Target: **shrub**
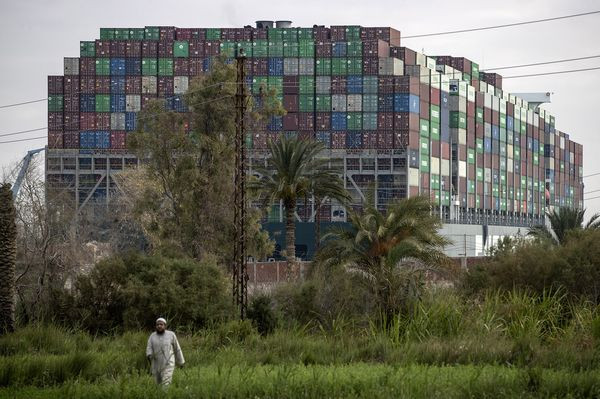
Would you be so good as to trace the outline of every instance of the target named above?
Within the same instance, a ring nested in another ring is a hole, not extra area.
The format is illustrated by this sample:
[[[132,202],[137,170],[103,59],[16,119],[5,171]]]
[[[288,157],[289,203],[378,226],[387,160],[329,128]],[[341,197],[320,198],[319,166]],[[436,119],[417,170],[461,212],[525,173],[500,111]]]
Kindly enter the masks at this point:
[[[266,295],[260,295],[253,298],[248,309],[248,317],[261,335],[266,335],[272,333],[277,325],[277,319],[273,309],[273,305],[270,297]]]
[[[100,262],[89,275],[80,276],[76,282],[73,294],[76,320],[79,319],[85,329],[97,332],[152,327],[157,316],[167,317],[170,326],[201,328],[212,322],[227,319],[231,314],[232,305],[228,292],[228,283],[223,273],[211,259],[200,262],[189,259],[173,259],[160,256],[147,256],[139,254],[128,254],[111,258]]]

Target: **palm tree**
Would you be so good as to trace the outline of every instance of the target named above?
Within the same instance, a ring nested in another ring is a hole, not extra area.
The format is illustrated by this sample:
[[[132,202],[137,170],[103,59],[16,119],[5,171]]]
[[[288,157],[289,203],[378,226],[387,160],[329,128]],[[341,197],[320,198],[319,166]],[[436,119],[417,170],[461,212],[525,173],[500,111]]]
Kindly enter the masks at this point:
[[[534,226],[529,230],[528,235],[532,236],[542,241],[545,241],[556,245],[560,245],[564,244],[569,231],[583,229],[600,229],[600,213],[594,214],[586,224],[583,224],[586,210],[582,209],[567,207],[561,207],[546,213],[550,223],[550,229],[545,225]]]
[[[339,266],[362,277],[374,293],[380,309],[389,320],[399,310],[406,297],[418,295],[419,290],[414,273],[419,273],[425,270],[437,270],[449,260],[442,251],[444,246],[450,242],[437,233],[441,225],[440,219],[430,215],[431,203],[426,197],[414,197],[390,203],[385,214],[379,211],[370,197],[363,210],[358,212],[350,211],[350,229],[340,228],[333,230],[324,237],[324,244],[317,258],[318,262],[325,267],[334,267]]]
[[[15,284],[16,244],[16,211],[14,206],[11,188],[10,184],[2,184],[0,187],[0,335],[14,330],[14,306]]]
[[[268,166],[255,168],[257,172],[262,176],[258,179],[250,182],[249,189],[261,195],[265,206],[282,201],[285,211],[286,250],[284,254],[288,262],[288,268],[287,279],[291,278],[292,269],[295,269],[295,213],[298,198],[309,197],[315,181],[322,181],[332,177],[332,172],[326,169],[327,160],[316,158],[320,151],[324,148],[321,142],[282,137],[278,140],[269,142],[268,146],[271,154]]]
[[[345,188],[343,180],[337,172],[333,170],[329,170],[325,171],[322,171],[309,181],[311,185],[310,190],[314,200],[314,209],[315,213],[314,218],[314,244],[315,252],[318,251],[320,244],[320,232],[321,218],[320,209],[324,202],[329,198],[337,201],[343,205],[349,204],[351,200],[351,196]]]

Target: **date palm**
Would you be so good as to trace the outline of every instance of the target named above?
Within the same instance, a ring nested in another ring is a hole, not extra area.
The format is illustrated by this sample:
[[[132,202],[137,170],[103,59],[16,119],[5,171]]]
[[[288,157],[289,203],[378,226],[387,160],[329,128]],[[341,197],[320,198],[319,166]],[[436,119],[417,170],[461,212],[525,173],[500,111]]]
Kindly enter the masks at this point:
[[[0,335],[14,330],[14,306],[15,284],[16,244],[16,213],[10,184],[2,184],[0,188]]]
[[[561,207],[546,213],[550,223],[550,229],[545,225],[534,226],[529,230],[528,235],[532,236],[542,241],[548,242],[557,245],[562,245],[566,240],[569,231],[581,229],[600,229],[600,214],[594,214],[584,226],[585,209],[580,209],[568,207]]]
[[[261,175],[259,179],[251,181],[249,185],[249,189],[260,195],[265,206],[282,201],[285,212],[285,233],[286,243],[285,256],[288,262],[288,269],[287,278],[291,279],[291,273],[295,266],[295,215],[298,198],[306,198],[310,197],[317,181],[322,182],[325,187],[336,186],[333,182],[335,178],[333,172],[327,169],[327,160],[316,157],[323,148],[322,143],[316,141],[282,137],[278,140],[269,142],[268,147],[271,156],[268,160],[268,166],[255,169]],[[330,191],[337,196],[337,188]],[[328,179],[333,181],[324,183]]]
[[[362,211],[350,211],[349,216],[350,228],[338,228],[325,235],[323,247],[319,252],[317,259],[320,264],[326,267],[341,267],[350,272],[358,274],[373,292],[381,311],[389,320],[398,311],[407,298],[418,296],[420,289],[415,275],[426,270],[440,270],[448,260],[442,250],[450,242],[438,233],[441,223],[439,219],[430,214],[431,205],[428,199],[423,197],[415,197],[396,201],[389,204],[385,214],[378,210],[370,197]]]

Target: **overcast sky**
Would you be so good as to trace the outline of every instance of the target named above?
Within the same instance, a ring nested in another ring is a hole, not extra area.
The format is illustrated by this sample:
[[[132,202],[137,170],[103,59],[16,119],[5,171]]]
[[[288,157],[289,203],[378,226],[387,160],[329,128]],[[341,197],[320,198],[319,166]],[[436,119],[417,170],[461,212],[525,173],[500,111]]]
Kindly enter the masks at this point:
[[[294,26],[333,25],[391,26],[401,31],[403,36],[516,22],[572,14],[600,9],[598,0],[565,0],[439,1],[330,0],[276,1],[209,1],[103,0],[99,2],[54,0],[44,1],[5,1],[0,4],[0,105],[47,97],[47,75],[63,74],[63,56],[79,56],[79,41],[99,38],[99,27],[143,27],[148,24],[187,27],[240,27],[261,19],[273,20],[282,19],[292,20]],[[594,55],[600,54],[600,14],[590,16],[511,28],[426,38],[407,39],[402,44],[430,55],[443,54],[466,57],[480,64],[480,69]],[[584,145],[584,175],[600,172],[598,115],[600,83],[600,70],[579,73],[505,80],[504,89],[510,92],[553,91],[552,104],[544,105],[556,118],[556,126]],[[46,102],[0,110],[0,134],[47,126]],[[22,158],[27,150],[45,146],[46,139],[0,145],[0,169]],[[600,58],[584,61],[510,70],[504,72],[504,76],[600,66]],[[600,175],[586,179],[586,191],[600,189]],[[0,137],[0,141],[46,135],[45,130],[16,136]],[[600,212],[600,198],[585,203],[589,211]],[[600,196],[600,191],[587,196]]]

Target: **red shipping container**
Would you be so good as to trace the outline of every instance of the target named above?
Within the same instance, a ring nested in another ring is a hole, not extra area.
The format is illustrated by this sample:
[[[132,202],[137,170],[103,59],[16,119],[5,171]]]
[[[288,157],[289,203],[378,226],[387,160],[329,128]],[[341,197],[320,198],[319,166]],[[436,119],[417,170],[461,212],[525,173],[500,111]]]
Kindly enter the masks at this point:
[[[330,38],[330,29],[323,26],[313,26],[313,31],[314,39],[322,41],[331,39]]]
[[[111,131],[110,134],[110,148],[115,149],[125,149],[126,147],[126,141],[127,133],[124,131]]]
[[[96,114],[92,112],[87,112],[85,113],[80,113],[80,121],[79,125],[81,130],[95,130],[96,128]]]
[[[63,122],[63,113],[61,112],[48,112],[48,129],[51,130],[60,130],[62,131],[64,127]]]
[[[296,94],[296,96],[299,92],[299,77],[297,76],[284,76],[283,79],[283,94]]]
[[[477,153],[476,156],[476,163],[478,167],[479,167],[483,166],[484,162],[484,154],[481,154]]]
[[[450,159],[450,145],[449,143],[441,142],[441,158],[444,159]]]
[[[440,104],[440,89],[434,88],[432,87],[430,91],[430,102],[431,104],[439,106]]]
[[[59,148],[63,148],[63,132],[61,131],[49,131],[48,134],[48,147],[54,149]]]
[[[110,113],[104,112],[102,113],[96,113],[96,129],[101,130],[109,130],[110,128],[110,122],[111,122],[110,118]]]
[[[430,107],[428,102],[420,100],[420,107],[419,112],[420,118],[425,119],[429,119],[430,117]]]
[[[483,183],[476,181],[476,190],[477,194],[481,196],[483,193]],[[480,200],[481,202],[481,199]],[[480,205],[481,207],[481,204]]]
[[[182,41],[183,40],[188,40],[188,41],[192,39],[192,29],[190,28],[175,28],[175,34],[176,40]]]
[[[362,131],[362,148],[367,149],[373,149],[377,148],[377,132],[375,131]]]
[[[496,111],[492,110],[491,113],[491,123],[494,125],[498,125],[499,123],[499,111]]]
[[[389,131],[378,131],[377,134],[377,148],[380,149],[389,149],[393,148],[394,135],[393,132]]]
[[[94,76],[96,71],[95,72],[96,59],[93,57],[81,57],[79,61],[79,71],[81,76]]]
[[[296,95],[289,95],[285,94],[283,97],[283,107],[289,112],[298,112],[298,96]],[[283,129],[286,130],[294,130],[292,129]]]
[[[395,131],[394,134],[394,148],[407,148],[409,144],[409,132],[408,130],[405,130],[401,131]],[[364,133],[363,135],[363,148],[373,148],[371,147],[364,147]]]
[[[364,57],[363,60],[363,74],[366,75],[378,75],[379,71],[378,70],[378,58],[376,57]]]
[[[189,56],[192,57],[197,58],[204,57],[205,55],[205,48],[204,41],[193,40],[195,41],[189,41]]]
[[[488,123],[490,123],[492,119],[492,110],[489,108],[484,108],[484,121]]]
[[[127,42],[125,41],[112,40],[108,43],[110,43],[110,53],[111,57],[126,57],[127,51]]]
[[[328,58],[332,56],[332,43],[329,41],[318,41],[315,46],[315,53],[317,57],[321,57]]]
[[[70,133],[64,133],[63,136],[63,148],[68,149],[75,149],[79,148],[79,133],[77,132],[72,132]]]
[[[173,57],[173,41],[160,41],[159,40],[157,50],[158,48],[158,57],[161,58],[169,58]]]
[[[110,57],[110,43],[111,42],[107,41],[96,40],[95,43],[95,56],[98,58],[103,58]]]
[[[157,98],[157,96],[147,95],[147,94],[141,96],[141,108],[143,109],[152,101],[156,100]]]
[[[63,87],[64,87],[63,83],[63,76],[48,76],[48,94],[58,94],[62,95],[64,90]]]
[[[298,114],[299,116],[298,120],[299,130],[314,130],[314,114],[312,113],[303,112]]]
[[[394,92],[394,87],[395,85],[394,80],[395,80],[393,76],[380,76],[378,79],[378,93],[381,94],[393,94]]]
[[[430,99],[430,85],[428,84],[420,83],[419,87],[420,87],[419,93],[420,97],[420,100],[425,102],[428,103]]]
[[[80,101],[79,98],[79,94],[73,94],[69,95],[65,95],[63,98],[64,106],[64,111],[69,112],[79,112]]]
[[[409,197],[414,197],[419,196],[419,187],[417,186],[409,186]]]
[[[458,157],[460,161],[466,161],[467,159],[467,154],[466,145],[460,145],[459,143],[458,148]]]
[[[174,61],[174,75],[177,76],[188,76],[189,74],[189,59],[187,58],[176,58]]]
[[[174,93],[174,81],[173,77],[169,76],[162,76],[158,78],[158,96],[161,97],[165,97],[172,96]]]
[[[413,130],[409,130],[409,144],[408,146],[413,149],[420,150],[420,135],[418,131]]]
[[[377,115],[378,130],[393,130],[394,128],[394,113],[389,112],[389,113],[380,112]],[[392,147],[387,147],[390,148]]]
[[[410,129],[417,130],[420,128],[419,123],[419,115],[414,113],[404,112],[398,112],[394,114],[394,129]]]
[[[331,113],[323,112],[317,112],[316,115],[316,126],[317,130],[323,131],[324,130],[329,130],[331,127]]]
[[[95,94],[95,76],[80,76],[80,92],[83,94]]]
[[[398,58],[404,61],[404,65],[416,65],[416,52],[412,50],[405,47],[390,47],[390,57]]]
[[[142,88],[142,78],[139,76],[127,76],[126,79],[126,83],[125,90],[126,94],[141,94]]]
[[[298,114],[296,113],[287,113],[287,114],[283,116],[283,129],[287,131],[294,131],[298,129]]]
[[[96,94],[110,94],[110,90],[111,84],[110,77],[104,76],[96,76],[95,83],[95,90]]]
[[[330,28],[331,40],[335,42],[346,41],[346,30],[347,26],[343,25],[344,26],[333,26],[333,24]]]
[[[190,58],[189,61],[189,76],[192,77],[201,75],[204,71],[203,70],[203,59],[201,58]]]
[[[426,189],[425,191],[426,193],[429,189],[430,183],[430,174],[428,173],[422,172],[421,175],[421,187],[422,189]]]
[[[80,90],[79,83],[79,76],[65,76],[64,81],[64,94],[78,94]]]
[[[331,93],[334,94],[346,94],[347,92],[347,80],[346,76],[339,76],[335,75],[337,76],[331,76]]]
[[[252,71],[253,75],[264,76],[268,75],[268,58],[264,58],[263,57],[259,58],[254,58],[253,60],[253,64]]]
[[[431,140],[430,145],[431,156],[433,157],[437,157],[439,158],[441,154],[441,145],[439,140]]]
[[[476,137],[479,138],[484,138],[484,124],[482,123],[475,123],[475,129]]]
[[[206,41],[205,44],[205,54],[206,56],[210,56],[219,55],[220,53],[220,42],[218,41]]]
[[[336,149],[344,149],[346,145],[346,132],[332,132],[331,135],[331,148]]]
[[[167,27],[163,26],[159,28],[159,40],[164,41],[171,41],[175,40],[176,34],[176,28],[174,27]]]
[[[314,131],[299,131],[298,134],[298,139],[301,140],[314,140],[315,136]]]
[[[257,28],[252,31],[252,39],[255,40],[266,40],[268,37],[268,30],[265,28]]]
[[[267,147],[267,141],[268,137],[267,133],[263,132],[255,132],[257,133],[253,133],[253,148],[256,149],[266,149]]]
[[[154,41],[143,41],[141,45],[142,57],[149,58],[157,58],[158,54],[158,42]]]
[[[467,116],[475,117],[475,103],[470,101],[467,101]]]
[[[382,40],[364,40],[363,43],[363,57],[389,57],[390,52],[389,47],[390,49],[389,43]]]

